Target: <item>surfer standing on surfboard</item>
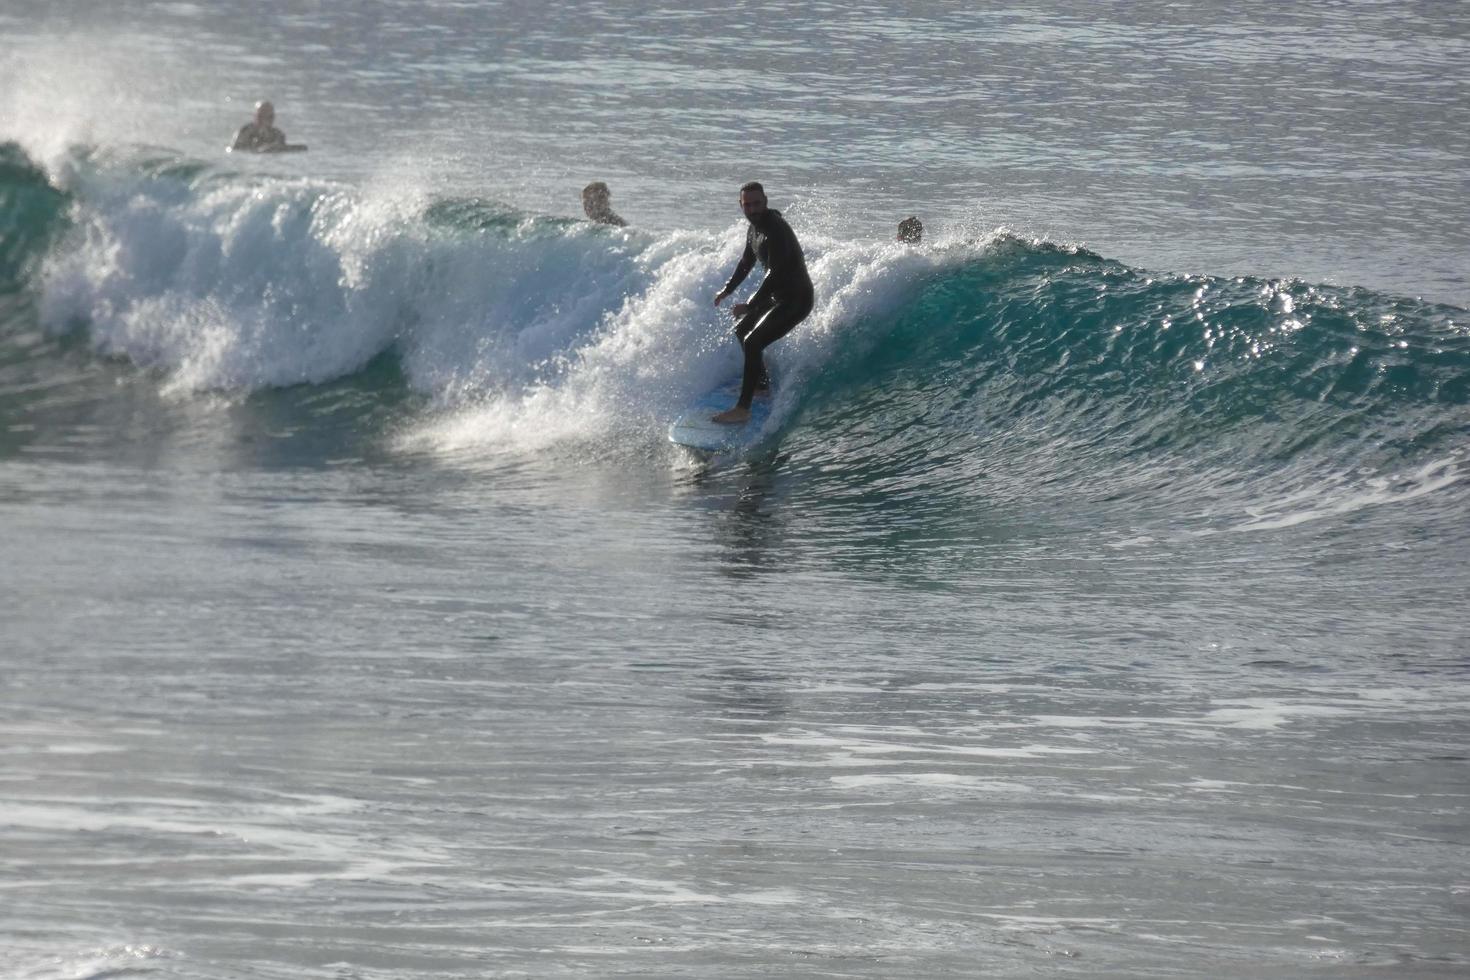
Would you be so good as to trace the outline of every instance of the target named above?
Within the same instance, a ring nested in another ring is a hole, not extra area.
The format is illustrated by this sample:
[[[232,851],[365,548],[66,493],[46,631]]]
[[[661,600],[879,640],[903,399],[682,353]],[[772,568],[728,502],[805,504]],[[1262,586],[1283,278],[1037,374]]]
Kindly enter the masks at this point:
[[[716,423],[743,424],[750,419],[750,405],[757,388],[768,388],[762,352],[768,346],[785,335],[810,314],[814,304],[814,292],[799,242],[780,212],[767,206],[767,198],[760,182],[748,182],[740,188],[739,203],[749,223],[745,250],[731,278],[714,298],[716,307],[744,281],[758,259],[765,268],[766,276],[750,301],[736,304],[731,311],[737,320],[734,330],[744,352],[744,372],[739,400],[734,407],[711,417]]]

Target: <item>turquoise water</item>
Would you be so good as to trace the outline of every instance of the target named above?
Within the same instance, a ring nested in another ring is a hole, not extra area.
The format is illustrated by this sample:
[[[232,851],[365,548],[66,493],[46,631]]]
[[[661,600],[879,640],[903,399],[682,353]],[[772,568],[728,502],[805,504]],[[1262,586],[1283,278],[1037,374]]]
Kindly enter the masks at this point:
[[[0,13],[0,732],[0,977],[463,977],[1462,976],[1470,962],[1466,874],[1470,369],[1465,52],[1470,24],[1453,4],[1172,5],[690,8],[417,4],[8,4]],[[750,453],[709,462],[667,444],[668,421],[739,364],[724,315],[710,306],[743,241],[734,188],[759,177],[804,243],[818,310],[774,350],[782,379],[769,424]],[[242,159],[221,149],[263,95],[305,155]],[[625,231],[577,221],[581,185],[607,179]],[[892,242],[896,221],[913,212],[928,228],[919,248]]]

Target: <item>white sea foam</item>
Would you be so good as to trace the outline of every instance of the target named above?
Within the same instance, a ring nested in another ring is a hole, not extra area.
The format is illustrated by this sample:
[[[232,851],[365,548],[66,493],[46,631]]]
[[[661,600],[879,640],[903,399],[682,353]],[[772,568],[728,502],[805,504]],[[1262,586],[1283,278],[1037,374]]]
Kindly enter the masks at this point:
[[[909,743],[882,740],[846,738],[815,732],[803,732],[774,735],[760,735],[760,740],[768,744],[798,747],[838,749],[843,753],[860,756],[923,754],[966,757],[1006,759],[1028,759],[1049,756],[1083,755],[1093,753],[1091,749],[1074,747],[1032,744],[1013,746],[960,745],[933,742]]]
[[[710,301],[735,264],[745,229],[734,225],[719,236],[684,233],[647,243],[640,251],[601,251],[584,259],[593,264],[615,257],[628,264],[622,275],[585,276],[561,266],[539,289],[553,293],[590,286],[598,301],[584,303],[556,333],[567,341],[557,354],[559,371],[538,373],[519,386],[486,383],[490,368],[459,371],[470,383],[433,386],[461,403],[444,417],[408,436],[410,444],[429,444],[441,450],[510,446],[531,450],[558,442],[594,439],[622,429],[660,437],[669,419],[699,394],[740,369],[740,355],[732,336],[728,309],[716,310]],[[961,258],[816,238],[805,245],[819,302],[813,315],[771,351],[782,381],[768,426],[777,429],[800,406],[803,384],[829,360],[836,345],[848,341],[853,321],[895,307],[925,269]],[[455,364],[483,364],[484,351],[465,352]],[[510,363],[543,365],[519,351],[506,356]],[[449,362],[437,352],[432,360],[444,369]],[[755,270],[746,288],[758,283],[762,272]]]
[[[1462,481],[1461,459],[1452,457],[1434,460],[1397,475],[1372,477],[1366,480],[1347,474],[1337,474],[1247,509],[1250,519],[1236,526],[1239,531],[1270,531],[1349,514],[1372,507],[1403,503],[1424,497]]]
[[[42,313],[53,332],[83,324],[97,350],[164,373],[171,393],[234,392],[332,380],[358,371],[380,352],[394,351],[410,385],[440,411],[402,439],[407,446],[445,451],[491,447],[534,449],[630,429],[659,434],[670,416],[695,396],[741,368],[728,310],[715,310],[710,299],[736,263],[745,228],[661,235],[545,220],[501,218],[482,228],[458,216],[436,217],[430,197],[410,183],[352,189],[326,181],[231,174],[142,161],[137,150],[65,160],[53,178],[76,199],[73,231],[46,264]],[[839,351],[849,355],[883,339],[855,334],[853,324],[898,307],[929,270],[971,259],[984,244],[923,251],[884,244],[847,242],[811,235],[805,243],[819,302],[812,316],[772,351],[783,379],[771,423],[776,428],[800,405],[803,384]],[[757,268],[744,289],[753,290],[763,273]]]
[[[158,961],[175,958],[176,954],[157,946],[141,943],[119,943],[102,948],[42,956],[21,954],[13,949],[7,956],[4,975],[19,980],[96,980],[100,978],[152,972]]]
[[[1359,713],[1351,707],[1298,702],[1265,698],[1247,698],[1212,709],[1205,714],[1203,722],[1237,729],[1258,730],[1272,730],[1309,718],[1347,717]]]
[[[273,887],[305,887],[322,880],[390,877],[406,868],[447,860],[443,852],[422,849],[407,841],[390,846],[364,847],[351,830],[350,816],[360,808],[351,801],[333,797],[304,797],[283,802],[257,803],[247,810],[233,812],[188,799],[112,799],[79,804],[62,801],[9,801],[0,806],[0,822],[13,830],[47,833],[63,830],[76,833],[122,833],[145,837],[169,836],[191,840],[206,836],[226,842],[235,850],[231,859],[238,864],[257,862],[270,867],[270,871],[240,871],[229,876],[237,883]],[[310,870],[279,870],[280,861],[293,859],[310,863]],[[146,867],[150,859],[144,856],[137,860]],[[88,856],[87,864],[97,864],[95,856]]]
[[[173,390],[240,389],[323,381],[354,371],[391,343],[401,321],[400,295],[416,271],[415,248],[395,230],[403,218],[400,201],[361,203],[345,191],[303,181],[200,183],[187,192],[176,179],[119,176],[115,170],[76,167],[61,182],[84,200],[70,244],[55,253],[46,268],[42,315],[53,330],[64,330],[81,321],[100,351],[168,372]]]
[[[994,793],[1033,793],[1034,788],[1017,782],[987,779],[958,773],[940,772],[924,772],[920,773],[874,773],[848,776],[840,775],[830,777],[830,781],[836,786],[846,789],[867,789],[892,786],[913,787],[928,789],[958,789]]]
[[[130,34],[118,24],[115,30],[75,30],[62,37],[31,38],[28,43],[0,59],[0,135],[20,141],[34,158],[46,165],[60,164],[76,144],[124,143],[137,140],[140,133],[156,135],[169,132],[177,117],[178,96],[180,89],[207,90],[206,73],[193,70],[186,51],[162,49],[144,35]],[[143,66],[133,54],[140,49],[149,49],[151,65]]]

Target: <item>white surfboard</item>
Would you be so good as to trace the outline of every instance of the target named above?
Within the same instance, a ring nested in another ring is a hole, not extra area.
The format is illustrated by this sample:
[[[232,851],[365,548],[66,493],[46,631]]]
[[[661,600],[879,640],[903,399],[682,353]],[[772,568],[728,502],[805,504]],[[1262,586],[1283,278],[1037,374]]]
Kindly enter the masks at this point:
[[[703,452],[718,453],[737,451],[754,445],[769,418],[777,380],[773,377],[771,391],[757,395],[752,402],[750,419],[743,424],[726,424],[712,421],[713,416],[734,406],[740,394],[741,379],[738,375],[705,394],[679,416],[670,427],[668,439],[673,443]]]
[[[278,146],[257,150],[241,149],[237,150],[233,145],[225,147],[225,152],[230,153],[239,152],[265,154],[300,152],[308,151],[308,144],[283,144]]]

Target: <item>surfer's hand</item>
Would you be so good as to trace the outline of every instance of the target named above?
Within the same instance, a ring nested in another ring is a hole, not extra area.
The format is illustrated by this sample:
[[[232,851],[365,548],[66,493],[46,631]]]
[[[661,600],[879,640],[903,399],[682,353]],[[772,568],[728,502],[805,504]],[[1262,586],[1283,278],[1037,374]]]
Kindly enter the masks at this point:
[[[737,303],[732,309],[732,315],[737,318],[745,316],[749,308],[747,303]]]
[[[728,293],[723,289],[717,293],[714,298],[714,304],[717,308],[721,302],[725,299]]]

